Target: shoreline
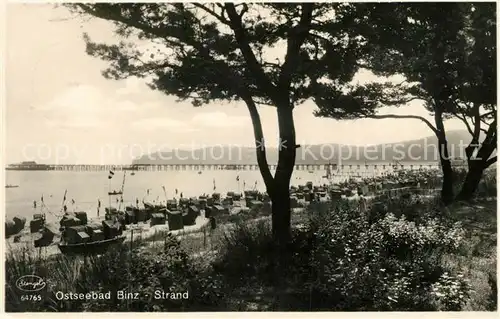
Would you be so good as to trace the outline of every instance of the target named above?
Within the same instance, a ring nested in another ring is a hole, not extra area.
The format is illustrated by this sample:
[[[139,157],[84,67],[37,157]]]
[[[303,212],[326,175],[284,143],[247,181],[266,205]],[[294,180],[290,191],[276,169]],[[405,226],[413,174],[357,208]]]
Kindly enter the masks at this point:
[[[136,238],[155,241],[155,237],[169,232],[175,236],[182,236],[194,233],[202,232],[204,227],[210,227],[210,220],[204,217],[205,211],[201,209],[200,214],[195,220],[195,224],[186,226],[182,229],[170,231],[168,229],[168,223],[151,226],[149,220],[145,222],[140,222],[136,224],[128,224],[122,235],[125,236],[124,244],[132,241]],[[40,233],[30,233],[27,224],[24,229],[19,233],[6,238],[6,253],[16,253],[27,252],[31,254],[40,255],[44,258],[56,255],[61,254],[58,245],[61,236],[60,232],[55,234],[53,242],[48,246],[37,248],[34,247],[34,241],[42,236]],[[405,191],[410,191],[417,194],[419,190],[427,192],[419,195],[428,197],[430,193],[434,193],[436,190],[411,187],[402,187],[400,188],[388,189],[380,191],[370,195],[364,196],[366,200],[370,201],[386,192],[392,192],[399,193]],[[249,209],[245,204],[245,200],[240,200],[233,203],[230,207],[229,215],[245,214],[245,210]],[[315,202],[308,202],[303,199],[297,200],[298,206],[292,209],[305,209]],[[355,201],[361,198],[356,192],[354,195],[348,197],[343,195],[338,200],[342,200]],[[100,223],[104,220],[104,216],[89,218],[88,224],[94,222]],[[325,198],[320,198],[319,202],[333,202],[335,199],[330,198],[330,194]],[[20,235],[20,241],[15,243],[14,238]]]

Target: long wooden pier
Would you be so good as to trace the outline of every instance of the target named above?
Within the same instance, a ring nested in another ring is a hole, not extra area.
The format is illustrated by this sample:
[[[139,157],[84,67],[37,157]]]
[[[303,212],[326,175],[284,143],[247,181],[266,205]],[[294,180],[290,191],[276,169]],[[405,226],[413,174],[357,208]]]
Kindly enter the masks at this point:
[[[144,171],[194,171],[227,170],[256,170],[260,170],[257,164],[234,165],[214,164],[200,164],[196,165],[188,164],[168,164],[150,165],[146,164],[142,165],[91,165],[80,164],[76,165],[50,165],[50,170],[61,171],[85,171],[89,172],[108,171],[121,171],[125,170]],[[392,171],[396,169],[414,170],[425,169],[431,169],[438,168],[439,164],[410,164],[404,165],[382,164],[345,164],[341,165],[331,164],[299,164],[295,166],[295,170],[302,171],[323,171],[329,168],[333,171]],[[278,165],[269,165],[270,170],[275,170]]]

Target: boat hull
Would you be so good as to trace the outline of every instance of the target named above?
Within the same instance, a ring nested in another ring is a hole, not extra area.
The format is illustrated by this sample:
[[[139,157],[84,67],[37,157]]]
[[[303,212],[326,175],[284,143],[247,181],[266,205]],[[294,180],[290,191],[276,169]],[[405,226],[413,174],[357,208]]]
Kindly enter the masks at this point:
[[[124,236],[121,236],[105,240],[86,243],[72,244],[59,244],[58,247],[61,252],[66,255],[79,255],[98,254],[106,252],[107,249],[114,245],[123,243],[126,237]]]

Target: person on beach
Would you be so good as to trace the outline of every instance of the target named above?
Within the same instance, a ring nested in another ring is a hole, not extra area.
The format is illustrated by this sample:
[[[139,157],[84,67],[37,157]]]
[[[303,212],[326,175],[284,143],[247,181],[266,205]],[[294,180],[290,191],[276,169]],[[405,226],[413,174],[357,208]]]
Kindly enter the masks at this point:
[[[65,204],[63,207],[64,213],[68,212],[67,211],[67,207]]]
[[[37,208],[37,204],[36,199],[33,203],[34,210],[35,209]]]
[[[210,220],[211,230],[217,229],[216,228],[216,221],[215,217],[212,216],[208,219]]]
[[[359,198],[359,205],[360,213],[364,215],[366,215],[367,211],[367,201],[365,197],[361,191]]]
[[[137,197],[136,199],[136,203],[137,209],[139,206],[139,201]]]

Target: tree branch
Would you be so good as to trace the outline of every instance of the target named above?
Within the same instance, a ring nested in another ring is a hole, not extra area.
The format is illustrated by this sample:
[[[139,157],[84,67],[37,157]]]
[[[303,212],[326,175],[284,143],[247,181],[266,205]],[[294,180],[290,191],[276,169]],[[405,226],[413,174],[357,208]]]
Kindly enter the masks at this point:
[[[486,161],[484,168],[485,168],[485,169],[489,167],[495,163],[497,162],[497,156],[495,156]]]
[[[311,27],[311,23],[314,6],[314,3],[304,3],[302,7],[300,20],[298,25],[290,30],[287,43],[287,51],[278,82],[279,87],[287,90],[291,84],[291,82],[293,71],[297,66],[301,47],[308,35]]]
[[[225,6],[230,22],[230,26],[234,33],[236,40],[249,69],[255,76],[259,87],[275,100],[276,100],[276,86],[271,81],[265,73],[257,59],[252,49],[251,49],[247,34],[242,24],[242,17],[237,12],[233,3],[226,3]]]
[[[479,104],[474,102],[472,110],[473,114],[473,120],[474,126],[473,137],[474,141],[478,141],[479,139],[480,132],[481,128],[481,123],[480,119],[481,117],[480,115]]]
[[[461,116],[461,115],[455,112],[452,114],[457,118],[459,119],[465,124],[468,131],[474,139],[475,134],[467,120],[465,116]],[[474,126],[478,125],[474,123],[473,123]]]
[[[256,151],[257,162],[261,173],[263,177],[268,192],[272,191],[274,183],[274,179],[270,171],[269,166],[267,160],[265,144],[263,131],[259,113],[257,109],[256,105],[251,97],[247,94],[243,94],[243,99],[246,104],[250,114],[254,131]]]
[[[402,105],[407,104],[413,101],[417,100],[421,100],[425,101],[425,99],[421,97],[414,97],[405,99],[397,100],[389,100],[380,98],[379,101],[381,104],[392,105]]]
[[[481,119],[483,119],[491,115],[494,115],[496,112],[496,110],[492,110],[494,111],[491,111],[482,115],[481,114]]]
[[[434,133],[437,133],[438,131],[428,120],[420,116],[412,115],[396,115],[391,114],[387,115],[367,115],[363,116],[366,118],[381,119],[415,119],[423,121]]]
[[[109,12],[104,13],[93,9],[89,6],[83,3],[77,3],[76,5],[85,12],[91,15],[105,20],[109,20],[122,23],[128,26],[132,27],[160,38],[170,44],[178,46],[180,44],[168,38],[173,38],[178,40],[182,42],[183,40],[187,45],[191,46],[200,52],[205,58],[209,60],[213,60],[210,56],[208,49],[203,46],[202,44],[195,41],[186,41],[186,39],[182,39],[167,32],[160,28],[154,28],[144,24],[140,23],[135,20],[130,18],[126,18],[119,14],[113,14]]]
[[[204,11],[214,17],[222,23],[229,26],[230,22],[222,15],[217,14],[214,10],[210,9],[204,5],[200,3],[193,2],[191,4],[200,9]]]
[[[486,134],[485,138],[482,143],[483,145],[488,144],[496,148],[497,144],[496,141],[497,125],[497,121],[495,118],[495,120],[489,128]]]

